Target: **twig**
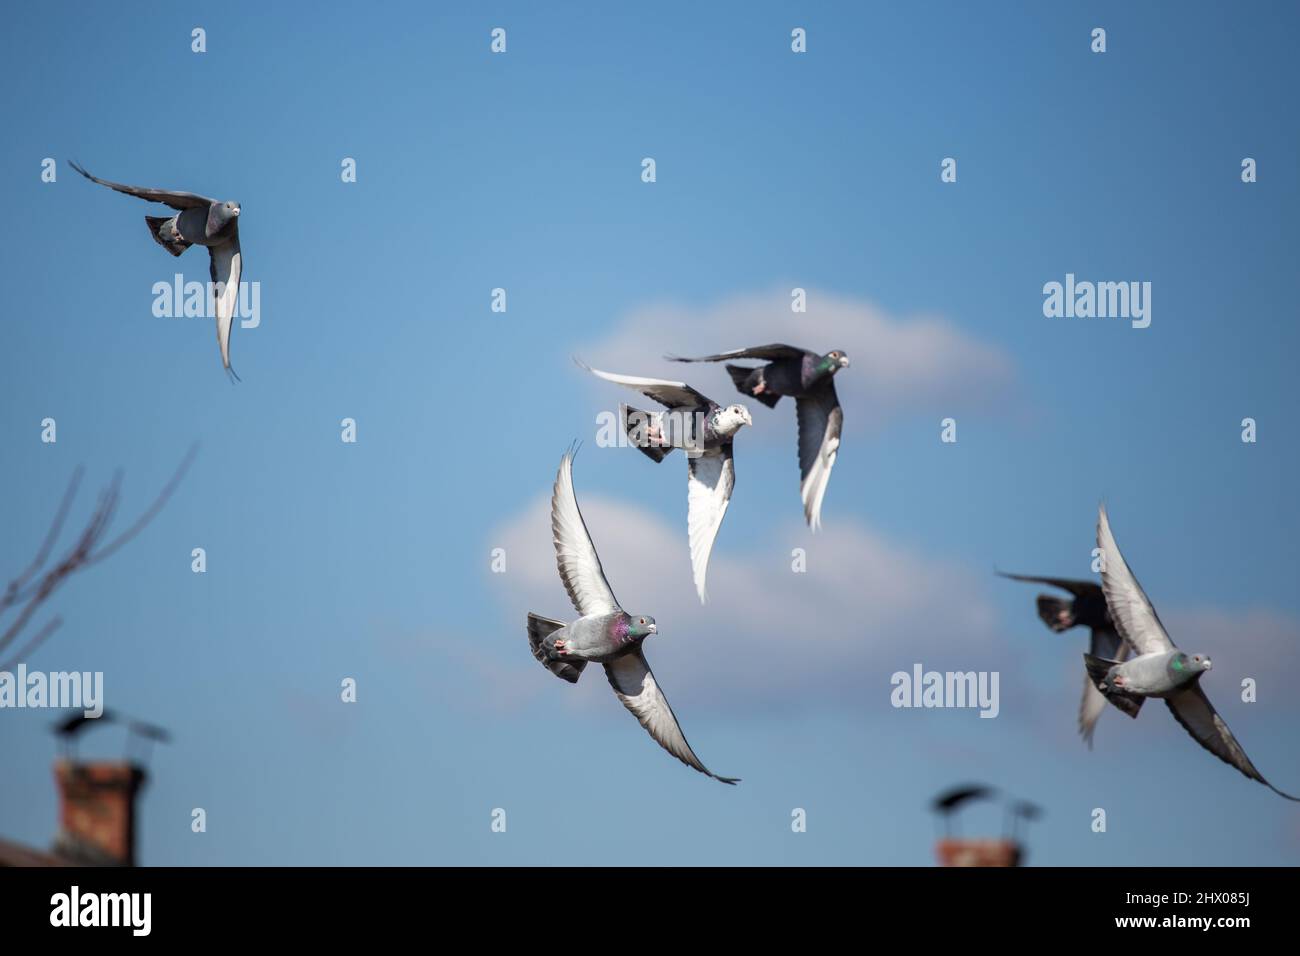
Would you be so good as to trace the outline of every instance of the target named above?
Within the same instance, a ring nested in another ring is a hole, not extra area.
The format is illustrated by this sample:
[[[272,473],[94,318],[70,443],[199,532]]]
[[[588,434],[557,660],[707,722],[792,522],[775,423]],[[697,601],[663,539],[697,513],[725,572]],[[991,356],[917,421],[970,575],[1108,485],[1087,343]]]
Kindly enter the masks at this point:
[[[75,471],[45,538],[30,565],[8,584],[0,600],[0,616],[10,609],[22,605],[16,617],[0,635],[0,653],[17,640],[39,609],[66,580],[76,572],[106,559],[139,534],[157,515],[169,500],[188,470],[197,452],[197,444],[190,448],[170,480],[140,517],[121,534],[103,544],[103,538],[108,534],[120,503],[122,476],[120,470],[100,493],[93,513],[72,547],[55,565],[41,574],[60,535],[84,473],[80,467]],[[13,660],[20,659],[45,641],[61,625],[61,619],[56,618],[40,629]]]

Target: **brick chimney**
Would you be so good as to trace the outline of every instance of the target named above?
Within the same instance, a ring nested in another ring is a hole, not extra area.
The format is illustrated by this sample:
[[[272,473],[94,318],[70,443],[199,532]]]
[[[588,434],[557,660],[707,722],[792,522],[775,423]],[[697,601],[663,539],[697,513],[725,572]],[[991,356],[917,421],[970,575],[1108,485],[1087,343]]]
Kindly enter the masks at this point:
[[[1017,842],[1007,839],[970,839],[947,838],[939,840],[936,846],[936,855],[941,866],[954,867],[1014,867],[1019,864],[1021,857],[1021,847]]]
[[[79,761],[61,758],[55,762],[54,773],[60,796],[59,829],[53,849],[59,856],[75,863],[110,866],[135,866],[136,800],[147,778],[146,772],[138,765],[123,761]]]

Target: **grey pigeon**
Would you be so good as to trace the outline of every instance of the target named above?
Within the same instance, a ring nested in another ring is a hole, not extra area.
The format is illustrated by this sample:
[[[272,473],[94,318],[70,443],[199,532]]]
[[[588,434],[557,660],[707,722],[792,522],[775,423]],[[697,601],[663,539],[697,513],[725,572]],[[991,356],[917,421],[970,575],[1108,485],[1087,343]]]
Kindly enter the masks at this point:
[[[1135,718],[1147,697],[1163,698],[1177,722],[1205,749],[1290,801],[1299,799],[1272,786],[1254,766],[1200,686],[1201,677],[1212,668],[1210,658],[1202,654],[1187,655],[1176,648],[1159,619],[1157,613],[1124,560],[1113,537],[1104,505],[1099,512],[1097,540],[1103,560],[1102,585],[1110,614],[1120,636],[1132,646],[1137,656],[1123,663],[1084,654],[1089,675],[1106,699],[1130,716]]]
[[[749,411],[742,405],[721,406],[685,383],[613,374],[593,369],[580,362],[576,363],[602,379],[628,387],[666,406],[667,412],[645,412],[623,404],[620,409],[621,422],[632,443],[654,461],[659,463],[675,448],[685,449],[688,468],[688,536],[694,584],[702,604],[706,601],[706,574],[710,554],[735,485],[733,441],[741,426],[753,424]]]
[[[210,258],[210,277],[212,282],[221,284],[216,301],[217,335],[224,369],[234,378],[238,379],[230,365],[229,343],[242,269],[242,259],[238,234],[239,202],[214,200],[193,193],[129,186],[97,178],[71,160],[70,166],[89,180],[114,190],[152,202],[163,204],[180,212],[171,218],[144,216],[153,239],[174,256],[179,256],[194,243],[208,247]]]
[[[725,366],[741,394],[751,395],[770,407],[775,407],[782,396],[795,397],[799,434],[798,438],[801,475],[801,495],[808,524],[814,532],[819,529],[822,501],[839,448],[843,416],[833,383],[834,374],[850,365],[848,356],[838,349],[824,355],[783,344],[773,344],[693,358],[666,356],[674,362],[713,362],[740,359],[766,360],[767,364],[751,368],[729,364]]]
[[[1046,594],[1039,594],[1036,607],[1040,618],[1053,632],[1060,633],[1077,626],[1089,627],[1091,633],[1090,652],[1094,657],[1125,661],[1132,650],[1118,635],[1110,618],[1102,588],[1092,581],[1010,574],[998,571],[999,575],[1014,580],[1051,586],[1067,591],[1073,596],[1073,601]],[[1106,707],[1106,699],[1096,688],[1085,670],[1078,720],[1080,734],[1091,749],[1096,722]]]
[[[653,617],[624,612],[611,590],[576,500],[571,475],[573,451],[563,456],[554,486],[552,502],[552,529],[559,575],[580,618],[568,623],[528,613],[527,628],[532,653],[549,671],[574,684],[590,661],[602,664],[614,693],[661,747],[693,769],[730,785],[739,779],[719,776],[708,770],[691,749],[641,650],[644,640],[658,631]]]

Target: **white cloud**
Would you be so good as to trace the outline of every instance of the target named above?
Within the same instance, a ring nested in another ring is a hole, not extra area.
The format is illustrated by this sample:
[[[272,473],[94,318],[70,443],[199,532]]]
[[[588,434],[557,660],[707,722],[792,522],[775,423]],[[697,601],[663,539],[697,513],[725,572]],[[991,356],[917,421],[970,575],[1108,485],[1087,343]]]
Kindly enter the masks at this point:
[[[966,413],[1008,406],[1015,389],[1014,363],[1002,349],[976,340],[946,319],[930,316],[895,318],[869,302],[808,289],[808,312],[792,313],[788,288],[764,294],[736,297],[703,309],[659,304],[633,311],[602,341],[583,347],[583,356],[596,366],[624,373],[688,379],[720,402],[732,387],[724,374],[710,392],[702,367],[666,362],[663,353],[699,355],[778,341],[819,351],[844,350],[854,365],[839,377],[841,395],[852,394],[854,414],[846,417],[846,427],[878,424],[898,417],[960,410]]]
[[[996,620],[975,575],[947,563],[916,554],[864,528],[842,522],[813,537],[798,523],[781,528],[761,550],[738,555],[717,548],[709,568],[710,604],[701,607],[691,584],[684,514],[663,517],[632,505],[578,492],[580,503],[611,584],[626,610],[655,616],[661,632],[646,643],[646,653],[672,699],[687,694],[699,707],[721,698],[726,708],[808,707],[851,702],[872,710],[888,709],[889,675],[918,661],[942,670],[997,669],[1011,657],[995,648]],[[559,580],[550,538],[550,498],[544,496],[492,535],[493,546],[505,547],[509,570],[498,581],[518,606],[520,646],[524,641],[522,619],[526,609],[565,620],[575,617]],[[806,549],[808,571],[791,571],[792,548]],[[599,694],[608,694],[602,675],[580,683],[599,685]],[[527,656],[539,679],[547,676]]]
[[[1300,621],[1290,614],[1263,608],[1246,608],[1235,610],[1203,607],[1180,610],[1161,615],[1174,642],[1187,653],[1207,653],[1215,666],[1202,680],[1202,685],[1220,709],[1225,709],[1216,699],[1220,694],[1231,704],[1232,697],[1240,702],[1241,680],[1248,677],[1256,681],[1259,697],[1255,707],[1267,712],[1275,712],[1280,708],[1293,708],[1297,702],[1292,690],[1300,681]]]
[[[1041,652],[1028,633],[1041,627],[1027,603],[1023,619],[1010,624],[994,609],[990,594],[1000,583],[985,568],[973,569],[916,550],[853,522],[840,522],[813,536],[800,523],[786,523],[769,534],[761,548],[737,552],[726,547],[726,524],[709,566],[710,604],[701,607],[691,584],[684,514],[660,515],[638,505],[582,493],[579,467],[579,501],[616,595],[630,612],[655,615],[661,632],[648,640],[645,651],[675,706],[726,713],[831,708],[888,713],[889,675],[918,661],[933,670],[995,670],[1000,672],[1004,719],[1030,720],[1055,739],[1073,738],[1085,635],[1059,642],[1065,676],[1061,682],[1026,673]],[[1165,616],[1180,647],[1215,655],[1213,695],[1225,713],[1239,713],[1240,678],[1253,676],[1260,685],[1260,716],[1294,706],[1286,690],[1300,679],[1300,623],[1289,613],[1260,609],[1237,612],[1205,608],[1174,610]],[[508,572],[493,576],[519,625],[504,638],[509,663],[497,658],[476,669],[485,683],[501,683],[484,695],[524,699],[530,681],[553,680],[528,656],[522,618],[527,610],[566,620],[575,617],[555,570],[548,496],[538,498],[491,534],[491,546],[506,549]],[[604,676],[591,669],[568,697],[577,706],[607,706]],[[807,572],[791,571],[791,548],[807,551]],[[1109,734],[1124,721],[1111,719]]]

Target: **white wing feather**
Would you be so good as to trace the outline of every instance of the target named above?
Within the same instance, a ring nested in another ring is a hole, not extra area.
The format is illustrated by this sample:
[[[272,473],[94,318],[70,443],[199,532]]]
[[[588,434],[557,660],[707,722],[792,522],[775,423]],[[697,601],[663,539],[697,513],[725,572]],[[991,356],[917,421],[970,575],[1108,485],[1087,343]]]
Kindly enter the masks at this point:
[[[727,508],[734,485],[734,462],[729,448],[688,459],[688,532],[693,578],[701,603],[707,600],[705,580],[712,548]]]
[[[801,494],[807,521],[811,530],[815,532],[821,527],[820,512],[831,472],[837,457],[842,427],[842,412],[832,386],[828,385],[821,394],[796,399],[799,451],[802,477]]]
[[[606,674],[615,694],[661,747],[690,767],[725,783],[734,784],[739,779],[719,776],[708,770],[694,753],[686,739],[642,652],[638,649],[605,665]]]
[[[224,369],[230,369],[229,347],[242,270],[242,258],[238,236],[228,242],[210,249],[210,274],[213,282],[219,286],[216,302],[216,317],[217,335]]]
[[[572,451],[563,456],[554,486],[552,505],[552,530],[559,574],[572,603],[580,615],[604,614],[619,610],[619,605],[607,580],[576,500],[572,482]]]
[[[692,387],[683,382],[610,373],[589,367],[581,362],[576,362],[580,367],[605,380],[634,390],[668,407],[693,406],[707,403],[707,399]]]
[[[1124,560],[1111,531],[1106,510],[1103,504],[1099,509],[1097,544],[1101,551],[1102,563],[1101,577],[1103,590],[1112,620],[1120,636],[1140,655],[1167,652],[1174,649],[1174,645],[1159,619],[1154,608]]]

